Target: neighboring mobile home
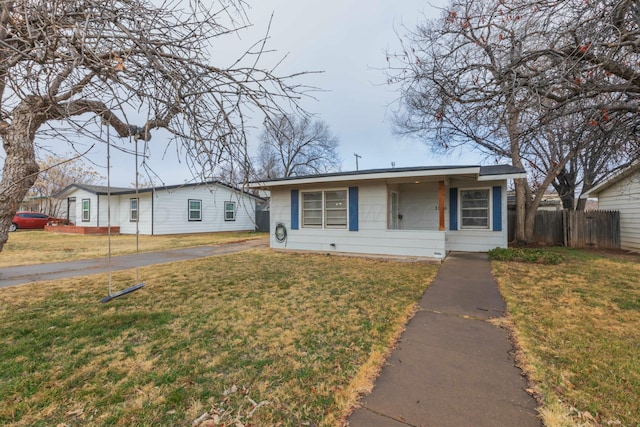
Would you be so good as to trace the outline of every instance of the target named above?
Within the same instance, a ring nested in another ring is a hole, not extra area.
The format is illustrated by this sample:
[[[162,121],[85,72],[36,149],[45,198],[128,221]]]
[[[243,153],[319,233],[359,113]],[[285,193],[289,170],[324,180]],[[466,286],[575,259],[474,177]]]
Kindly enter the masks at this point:
[[[507,246],[507,180],[526,177],[523,170],[510,166],[435,166],[368,170],[286,178],[249,184],[253,188],[270,190],[271,230],[270,244],[272,248],[284,249],[426,257],[443,259],[449,251],[483,252],[494,248]]]
[[[62,190],[56,197],[66,199],[70,219],[76,226],[93,227],[106,227],[110,219],[110,225],[120,227],[120,234],[135,234],[137,219],[140,234],[152,235],[255,230],[255,205],[259,198],[219,182],[207,182],[205,183],[177,185],[139,189],[123,188],[111,188],[109,197],[109,189],[105,186],[73,184]]]
[[[620,215],[620,248],[626,250],[640,252],[640,163],[637,163],[591,189],[584,197],[594,197],[598,199],[598,210],[604,210],[619,211]]]

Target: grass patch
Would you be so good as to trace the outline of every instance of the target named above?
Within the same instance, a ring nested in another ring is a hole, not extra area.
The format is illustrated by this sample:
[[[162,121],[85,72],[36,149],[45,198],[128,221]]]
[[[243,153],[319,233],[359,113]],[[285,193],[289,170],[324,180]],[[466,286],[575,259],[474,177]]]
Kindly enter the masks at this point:
[[[0,268],[5,267],[77,260],[104,257],[108,256],[108,236],[79,235],[50,233],[38,230],[9,233],[9,239],[0,254]],[[265,237],[266,233],[244,232],[221,232],[219,233],[199,233],[179,235],[139,236],[140,252],[148,252],[197,246],[220,244]],[[135,235],[118,235],[111,237],[111,251],[112,255],[136,254],[136,240]]]
[[[640,343],[640,266],[639,262],[590,254],[582,251],[557,249],[564,259],[562,265],[493,261],[493,268],[515,325],[530,376],[535,381],[543,403],[542,413],[548,426],[605,425],[640,426]]]
[[[543,249],[519,248],[496,248],[489,251],[489,259],[497,261],[509,261],[531,263],[552,265],[556,265],[563,262],[564,258],[558,251]]]
[[[368,387],[390,346],[413,311],[418,300],[436,273],[437,265],[328,256],[273,253],[269,251],[255,251],[140,269],[146,288],[104,305],[97,303],[106,292],[106,276],[100,275],[0,289],[0,425],[18,426],[37,425],[189,425],[206,412],[221,425],[233,425],[237,419],[246,425],[337,425],[362,389]],[[133,271],[114,273],[114,288],[132,285]]]

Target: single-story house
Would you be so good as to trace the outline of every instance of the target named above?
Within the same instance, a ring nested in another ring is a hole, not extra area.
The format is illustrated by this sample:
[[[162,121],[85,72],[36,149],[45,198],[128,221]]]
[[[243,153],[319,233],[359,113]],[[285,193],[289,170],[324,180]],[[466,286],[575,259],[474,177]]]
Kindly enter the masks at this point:
[[[248,184],[250,188],[270,190],[270,244],[272,248],[283,249],[426,257],[443,259],[449,251],[483,252],[498,247],[507,247],[507,179],[527,177],[523,170],[510,166],[433,166],[367,170],[285,178]]]
[[[583,197],[593,197],[598,199],[598,210],[620,211],[620,248],[626,250],[640,252],[640,163],[636,163],[589,190]]]
[[[255,210],[256,202],[259,198],[228,185],[215,181],[202,183],[143,188],[137,190],[130,188],[118,188],[93,185],[71,184],[55,196],[66,200],[68,219],[77,226],[86,227],[107,227],[109,220],[112,227],[119,227],[120,234],[135,234],[137,220],[140,234],[152,235],[198,233],[209,232],[255,230]]]

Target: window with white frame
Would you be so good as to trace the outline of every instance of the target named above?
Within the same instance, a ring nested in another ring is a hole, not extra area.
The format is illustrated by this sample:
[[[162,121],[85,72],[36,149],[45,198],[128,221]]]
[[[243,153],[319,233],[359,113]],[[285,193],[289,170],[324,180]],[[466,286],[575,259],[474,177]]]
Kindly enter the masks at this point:
[[[85,222],[89,222],[90,220],[90,199],[82,199],[82,221]]]
[[[346,228],[348,219],[347,208],[347,190],[329,190],[325,191],[302,192],[302,226],[312,228]]]
[[[225,221],[235,221],[236,217],[236,203],[233,201],[226,201],[224,205],[224,217]]]
[[[202,221],[202,200],[190,199],[188,201],[188,221]]]
[[[130,201],[130,222],[136,222],[138,221],[139,205],[139,199],[137,198],[131,198]]]
[[[461,228],[489,228],[489,217],[490,195],[489,189],[473,189],[471,190],[460,190],[460,196],[461,202],[460,206],[461,216]]]

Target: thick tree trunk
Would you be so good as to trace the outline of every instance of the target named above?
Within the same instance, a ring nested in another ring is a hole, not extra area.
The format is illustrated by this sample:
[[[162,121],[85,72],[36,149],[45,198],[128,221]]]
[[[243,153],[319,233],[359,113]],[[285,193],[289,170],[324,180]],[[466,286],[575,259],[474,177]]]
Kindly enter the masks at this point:
[[[527,242],[526,234],[526,230],[525,226],[526,222],[526,179],[514,179],[516,198],[516,210],[515,233],[514,238],[517,244],[522,244]]]
[[[8,238],[9,229],[14,215],[29,190],[35,182],[39,169],[35,156],[34,141],[36,124],[30,119],[34,117],[21,117],[11,125],[2,127],[0,133],[6,155],[0,183],[0,252]]]
[[[572,210],[575,208],[575,200],[576,178],[575,173],[568,172],[564,167],[559,173],[552,183],[553,186],[562,201],[563,209]]]

